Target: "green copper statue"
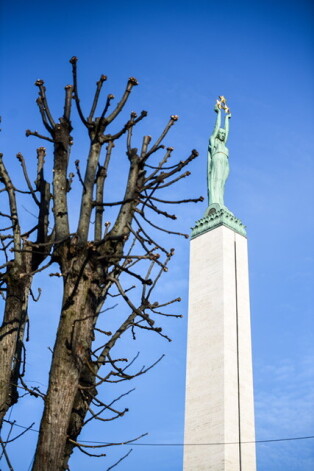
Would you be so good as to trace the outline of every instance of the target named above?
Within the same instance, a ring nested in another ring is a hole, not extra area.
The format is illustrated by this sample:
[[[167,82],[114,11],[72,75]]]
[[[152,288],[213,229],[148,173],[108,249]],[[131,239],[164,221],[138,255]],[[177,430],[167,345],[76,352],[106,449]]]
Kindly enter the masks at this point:
[[[215,127],[209,141],[208,154],[208,167],[207,171],[208,193],[209,206],[207,208],[203,217],[197,221],[192,229],[191,239],[193,239],[220,226],[225,226],[245,237],[246,237],[246,230],[244,225],[224,204],[224,187],[229,174],[229,152],[226,145],[229,132],[229,120],[231,117],[231,113],[224,96],[219,96],[214,109],[217,114]],[[221,127],[221,113],[225,113],[224,127]]]
[[[210,138],[208,152],[208,194],[209,206],[218,204],[222,208],[226,209],[224,202],[224,186],[229,174],[229,152],[226,146],[229,132],[229,120],[231,117],[231,113],[226,103],[225,97],[219,96],[214,109],[217,114],[216,124],[213,132]],[[225,128],[221,128],[221,110],[224,110],[226,114],[225,121]]]

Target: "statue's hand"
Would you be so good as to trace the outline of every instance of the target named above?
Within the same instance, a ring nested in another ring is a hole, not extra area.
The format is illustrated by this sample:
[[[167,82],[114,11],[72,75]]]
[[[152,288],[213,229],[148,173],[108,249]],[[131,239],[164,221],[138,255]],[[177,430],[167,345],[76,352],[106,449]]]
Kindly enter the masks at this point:
[[[219,107],[217,103],[214,108],[214,111],[218,113],[219,111]]]
[[[231,112],[230,112],[225,116],[230,119],[232,116]]]

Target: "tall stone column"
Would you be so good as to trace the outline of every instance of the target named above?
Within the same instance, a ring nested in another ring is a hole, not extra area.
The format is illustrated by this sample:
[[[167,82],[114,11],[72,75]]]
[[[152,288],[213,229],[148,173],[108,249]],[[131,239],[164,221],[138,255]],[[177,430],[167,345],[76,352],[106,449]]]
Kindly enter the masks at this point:
[[[252,365],[250,315],[248,270],[247,241],[244,226],[237,218],[224,207],[212,204],[208,209],[204,218],[197,222],[192,233],[190,262],[187,369],[185,426],[184,471],[256,471]]]

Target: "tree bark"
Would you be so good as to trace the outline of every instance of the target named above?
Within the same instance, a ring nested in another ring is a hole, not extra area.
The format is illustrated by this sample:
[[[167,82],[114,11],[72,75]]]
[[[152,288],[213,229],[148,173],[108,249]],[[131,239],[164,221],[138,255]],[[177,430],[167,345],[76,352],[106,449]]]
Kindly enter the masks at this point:
[[[88,255],[85,251],[80,257],[75,257],[74,261],[68,268],[70,272],[66,277],[64,288],[63,305],[53,356],[48,389],[40,431],[33,471],[39,471],[64,470],[63,463],[68,434],[69,423],[73,407],[73,403],[78,390],[81,372],[90,360],[90,354],[97,299],[100,293],[98,284],[94,279],[94,271],[89,261],[85,261]],[[62,257],[68,258],[68,251],[64,251]]]
[[[30,275],[20,277],[31,268],[24,263],[22,267],[13,261],[11,266],[7,274],[7,290],[5,308],[3,322],[0,331],[0,428],[1,428],[5,414],[11,406],[17,402],[18,398],[18,391],[17,386],[21,363],[22,349],[25,324],[27,320],[27,314],[28,300],[32,279]],[[30,257],[25,256],[26,260],[30,265]]]

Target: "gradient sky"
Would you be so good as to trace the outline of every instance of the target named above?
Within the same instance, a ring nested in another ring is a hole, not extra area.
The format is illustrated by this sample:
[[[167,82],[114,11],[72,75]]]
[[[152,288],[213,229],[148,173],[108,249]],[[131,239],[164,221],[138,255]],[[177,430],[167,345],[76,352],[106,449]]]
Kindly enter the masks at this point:
[[[171,114],[178,114],[180,119],[167,138],[166,144],[175,147],[175,159],[182,160],[195,147],[201,154],[191,166],[192,175],[172,190],[180,197],[206,195],[206,158],[207,142],[214,123],[213,105],[218,95],[226,95],[233,114],[229,142],[231,173],[226,186],[226,204],[248,227],[254,379],[257,441],[314,435],[314,322],[313,211],[314,201],[313,178],[313,5],[310,0],[204,1],[79,1],[21,1],[1,2],[0,47],[1,80],[0,93],[2,128],[0,149],[16,183],[22,182],[14,154],[21,151],[34,170],[35,149],[41,142],[25,137],[25,129],[43,131],[35,104],[36,90],[32,83],[39,78],[45,79],[53,113],[61,115],[64,86],[71,82],[69,59],[74,55],[79,56],[79,76],[83,107],[88,107],[100,74],[108,75],[104,96],[109,93],[120,95],[129,76],[135,76],[141,84],[133,92],[126,111],[148,109],[149,115],[137,133],[157,136]],[[141,443],[182,444],[183,437],[184,397],[189,245],[187,241],[171,239],[168,246],[176,246],[176,256],[168,273],[161,282],[159,296],[183,298],[179,310],[184,316],[183,320],[164,321],[164,329],[174,341],[170,344],[158,338],[142,336],[134,347],[129,337],[121,347],[136,352],[141,349],[139,365],[151,363],[164,352],[167,356],[156,368],[131,384],[104,391],[105,396],[113,397],[133,387],[137,389],[121,402],[121,407],[129,407],[130,411],[120,422],[92,426],[82,433],[81,439],[95,441],[123,441],[145,432],[150,433]],[[34,284],[43,288],[42,303],[30,305],[31,337],[27,359],[27,380],[32,384],[47,385],[47,371],[44,367],[50,356],[48,347],[53,345],[58,312],[58,282],[43,277]],[[314,469],[314,439],[257,444],[258,471],[309,471]],[[115,469],[133,471],[182,471],[182,446],[144,446],[137,444],[128,458]],[[36,432],[29,432],[19,441],[7,448],[15,471],[27,471],[32,461]],[[71,471],[105,470],[132,447],[108,450],[108,457],[91,461],[79,452],[73,456]],[[35,422],[34,429],[38,429],[41,406],[37,400],[26,397],[12,410],[11,417],[23,426]],[[205,212],[205,203],[177,208],[179,230],[187,232]],[[71,162],[86,155],[87,140],[83,129],[78,127]],[[119,186],[123,185],[124,154],[122,151],[113,172]],[[22,219],[27,224],[30,208],[25,204]],[[73,221],[79,203],[73,200]],[[0,470],[7,471],[7,464],[2,461]],[[108,313],[108,323],[113,322],[113,314]]]

